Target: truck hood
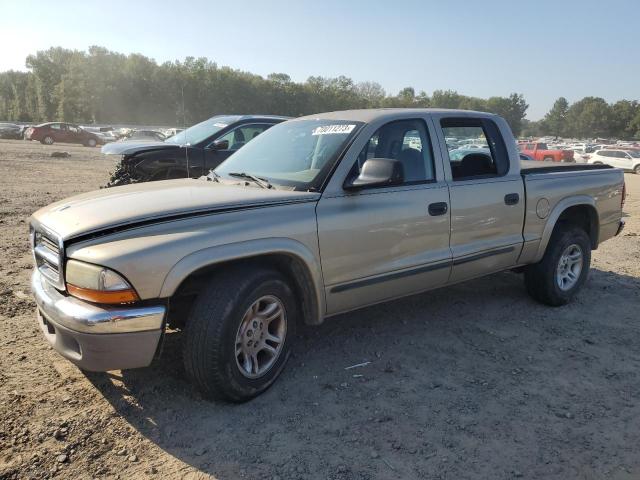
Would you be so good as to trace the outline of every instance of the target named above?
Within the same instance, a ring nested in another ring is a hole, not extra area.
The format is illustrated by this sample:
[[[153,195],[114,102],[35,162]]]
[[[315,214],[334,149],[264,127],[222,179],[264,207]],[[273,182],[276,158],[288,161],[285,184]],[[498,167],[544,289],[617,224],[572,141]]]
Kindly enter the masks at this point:
[[[239,184],[226,184],[194,179],[179,179],[135,184],[99,190],[82,194],[54,203],[35,212],[32,217],[32,223],[42,225],[66,240],[111,229],[128,228],[151,222],[182,218],[187,216],[237,210],[255,207],[317,201],[320,197],[320,193],[267,189]]]
[[[130,141],[119,141],[108,144],[102,147],[101,152],[108,155],[114,154],[117,155],[129,155],[145,151],[172,149],[181,148],[181,146],[177,144],[155,141],[139,141],[134,140]]]

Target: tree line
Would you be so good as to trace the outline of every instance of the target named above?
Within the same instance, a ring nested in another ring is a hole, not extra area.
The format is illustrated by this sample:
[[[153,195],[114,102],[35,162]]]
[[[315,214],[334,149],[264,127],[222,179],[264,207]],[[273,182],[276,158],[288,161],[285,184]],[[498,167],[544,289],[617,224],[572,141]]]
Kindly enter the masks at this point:
[[[640,139],[640,103],[635,100],[621,100],[611,104],[607,103],[603,98],[589,96],[570,104],[565,97],[559,97],[544,118],[536,122],[524,122],[522,135],[533,136],[550,135],[558,137],[591,138],[615,138],[628,140],[635,139]]]
[[[118,123],[168,125],[189,125],[221,113],[261,113],[296,116],[335,110],[383,107],[433,107],[473,109],[493,112],[504,116],[516,132],[520,131],[528,106],[521,94],[483,99],[466,96],[450,90],[436,90],[429,96],[425,91],[417,92],[411,87],[404,88],[396,95],[390,95],[376,82],[357,83],[346,77],[328,78],[312,75],[304,82],[295,82],[285,73],[274,73],[265,77],[219,65],[205,58],[188,57],[183,61],[159,63],[140,54],[125,55],[95,46],[85,51],[72,50],[56,47],[27,56],[26,62],[27,72],[10,71],[0,72],[0,120],[36,122],[51,121],[65,121],[77,123]]]
[[[431,95],[408,86],[395,95],[389,94],[376,82],[356,82],[344,76],[333,78],[311,76],[304,82],[294,82],[286,73],[272,73],[266,77],[216,64],[206,58],[188,57],[182,61],[159,63],[140,54],[125,55],[93,45],[87,51],[73,50],[56,47],[26,57],[27,72],[13,71],[0,72],[0,120],[33,122],[64,121],[83,124],[100,123],[115,123],[178,126],[193,124],[217,114],[270,113],[292,117],[334,110],[386,107],[424,107],[457,108],[492,112],[504,117],[516,135],[560,132],[569,134],[565,120],[585,136],[602,136],[605,132],[622,138],[637,135],[640,124],[629,119],[632,112],[637,121],[638,102],[630,102],[628,111],[621,106],[609,105],[600,98],[595,104],[589,97],[566,107],[566,112],[555,106],[541,122],[528,122],[525,117],[528,106],[522,94],[513,93],[506,97],[477,98],[464,95],[452,90],[435,90]],[[604,125],[599,115],[606,111]]]

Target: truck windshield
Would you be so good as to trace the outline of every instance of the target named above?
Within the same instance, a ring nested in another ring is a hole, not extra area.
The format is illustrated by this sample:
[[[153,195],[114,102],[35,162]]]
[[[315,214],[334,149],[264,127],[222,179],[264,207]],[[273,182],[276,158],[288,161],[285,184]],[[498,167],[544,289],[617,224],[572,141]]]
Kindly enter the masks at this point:
[[[185,130],[165,140],[166,143],[171,143],[181,145],[185,145],[187,144],[194,145],[201,142],[230,124],[239,120],[240,116],[217,116],[192,126]]]
[[[297,190],[306,190],[319,187],[329,173],[333,165],[344,148],[362,124],[353,121],[311,120],[295,120],[282,123],[269,129],[235,153],[214,170],[217,174],[232,177],[231,173],[242,173],[249,174],[265,179],[274,186],[292,187]]]

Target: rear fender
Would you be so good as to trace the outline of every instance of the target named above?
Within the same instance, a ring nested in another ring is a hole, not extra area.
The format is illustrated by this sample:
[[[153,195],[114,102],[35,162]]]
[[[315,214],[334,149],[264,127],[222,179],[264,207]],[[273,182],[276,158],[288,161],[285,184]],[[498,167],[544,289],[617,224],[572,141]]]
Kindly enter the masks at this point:
[[[593,208],[597,212],[595,201],[592,197],[585,195],[578,195],[565,198],[558,202],[550,214],[542,234],[537,253],[532,263],[540,261],[544,255],[554,229],[562,213],[571,207],[575,206],[586,205]]]

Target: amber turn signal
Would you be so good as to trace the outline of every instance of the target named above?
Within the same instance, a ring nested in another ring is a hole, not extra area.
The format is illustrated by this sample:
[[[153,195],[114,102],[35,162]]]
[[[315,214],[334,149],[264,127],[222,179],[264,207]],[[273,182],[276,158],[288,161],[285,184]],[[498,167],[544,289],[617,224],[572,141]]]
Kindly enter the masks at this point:
[[[79,287],[67,283],[67,290],[71,296],[94,303],[109,304],[118,304],[134,302],[140,300],[134,289],[107,291],[102,291]]]

